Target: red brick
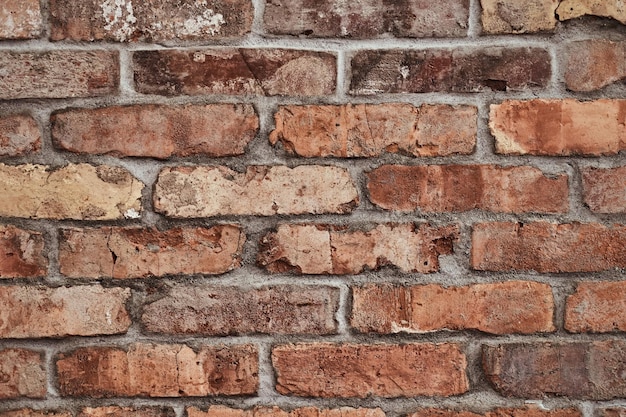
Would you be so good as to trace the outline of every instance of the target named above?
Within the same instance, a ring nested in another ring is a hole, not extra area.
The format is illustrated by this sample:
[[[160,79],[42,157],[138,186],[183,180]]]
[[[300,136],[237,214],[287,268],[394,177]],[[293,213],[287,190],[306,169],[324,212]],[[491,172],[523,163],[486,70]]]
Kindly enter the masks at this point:
[[[162,232],[154,228],[131,228],[107,227],[95,229],[65,229],[61,231],[59,260],[61,273],[72,278],[91,278],[110,277],[122,279],[185,274],[220,274],[239,267],[245,235],[238,226],[220,225],[209,228],[173,228]]]
[[[456,226],[433,227],[426,225],[417,226],[411,223],[404,224],[384,224],[362,231],[320,224],[286,224],[279,226],[276,232],[267,233],[261,240],[257,262],[272,272],[287,272],[305,274],[357,274],[367,270],[377,270],[384,266],[393,266],[406,273],[412,272],[427,273],[439,271],[438,256],[453,253],[453,243],[458,237],[459,230]]]
[[[550,285],[525,281],[508,281],[499,283],[479,284],[448,288],[435,284],[406,287],[394,286],[389,284],[377,285],[370,284],[363,287],[353,287],[351,325],[360,332],[393,333],[423,333],[444,330],[477,330],[495,334],[549,332],[556,330],[553,325],[554,302]]]
[[[601,1],[591,0],[561,0],[556,11],[556,16],[562,21],[576,18],[587,15],[612,18],[626,25],[626,9],[623,4],[622,0],[605,0]]]
[[[565,72],[565,81],[568,89],[574,91],[581,91],[585,92],[597,90],[626,78],[626,41],[614,42],[603,39],[595,39],[568,43]]]
[[[308,165],[291,168],[284,166],[249,166],[243,174],[222,166],[168,167],[160,172],[154,191],[154,206],[156,211],[171,217],[207,217],[223,215],[255,215],[266,216],[286,214],[297,214],[350,213],[359,201],[358,192],[347,169],[331,166]]]
[[[560,100],[556,99],[550,100],[539,99],[526,101],[509,100],[497,105],[491,105],[490,120],[490,129],[496,140],[496,152],[500,154],[519,155],[527,154],[564,156],[575,155],[590,155],[595,156],[615,154],[626,148],[626,100],[612,100],[604,99],[593,101],[581,102],[571,99]]]
[[[259,406],[247,410],[235,409],[219,405],[211,405],[206,412],[194,407],[188,407],[186,410],[188,417],[385,417],[385,413],[379,408],[373,409],[344,407],[332,409],[322,409],[314,407],[308,407],[296,408],[290,411],[284,410],[277,407]]]
[[[247,145],[256,135],[259,123],[252,105],[240,104],[212,104],[206,105],[168,106],[145,105],[91,109],[74,109],[57,113],[52,116],[52,138],[55,145],[59,148],[73,152],[95,154],[112,154],[116,156],[133,156],[163,158],[178,156],[204,155],[213,157],[238,155],[243,154]]]
[[[618,167],[620,168],[606,169],[589,168],[582,171],[582,177],[584,201],[587,206],[594,212],[601,213],[622,213],[626,212],[626,167]]]
[[[18,398],[22,397],[35,398],[44,398],[47,392],[46,379],[46,372],[44,368],[43,356],[41,353],[23,349],[6,349],[0,351],[0,395],[0,399]]]
[[[626,359],[626,343],[622,341],[602,341],[582,343],[517,343],[483,347],[483,368],[490,382],[499,393],[508,396],[531,398],[542,398],[548,394],[568,397],[572,399],[583,399],[604,400],[622,397],[626,394],[626,382],[623,377],[623,364]]]
[[[31,154],[39,151],[41,147],[41,132],[38,124],[30,115],[11,115],[0,118],[0,157],[10,157],[21,156]]]
[[[78,417],[175,417],[174,409],[162,407],[145,407],[137,408],[113,406],[105,406],[107,407],[87,408],[83,408],[78,415]]]
[[[65,51],[33,52],[20,52],[0,51],[0,66],[3,70],[3,75],[0,79],[0,95],[4,99],[91,97],[114,94],[118,91],[119,79],[119,68],[117,52],[99,50],[95,51],[81,51],[67,50]]]
[[[605,408],[597,409],[594,415],[597,417],[622,417],[626,416],[626,408],[620,407],[611,407],[609,408]]]
[[[564,409],[542,410],[543,409],[526,407],[524,408],[497,408],[482,414],[465,411],[456,411],[444,409],[436,409],[432,408],[419,410],[416,412],[408,415],[407,417],[582,417],[582,413],[575,408]]]
[[[253,17],[253,9],[251,0],[213,0],[205,1],[183,0],[175,2],[164,0],[144,0],[140,1],[122,0],[83,0],[78,4],[70,0],[50,0],[51,40],[92,41],[96,40],[121,41],[165,42],[178,40],[209,41],[241,37],[250,31]]]
[[[339,301],[339,290],[331,287],[314,287],[278,286],[249,289],[238,287],[175,287],[163,298],[144,307],[144,311],[141,321],[148,331],[158,333],[204,335],[220,336],[253,333],[286,334],[334,334],[337,330],[335,319]]]
[[[188,51],[170,50],[142,51],[134,53],[134,61],[136,90],[142,93],[166,95],[198,95],[209,94],[279,96],[316,96],[334,94],[336,80],[336,56],[328,53],[310,51],[269,49],[241,49],[223,48]]]
[[[474,226],[472,236],[471,267],[476,270],[499,271],[525,271],[532,270],[543,273],[584,272],[595,272],[619,268],[626,268],[626,226],[617,224],[610,227],[595,223],[583,224],[578,223],[564,224],[556,224],[544,222],[518,223],[496,222],[492,223],[479,223]]]
[[[382,0],[366,0],[342,3],[330,0],[320,0],[313,2],[302,0],[289,0],[285,1],[271,0],[265,5],[264,24],[267,32],[277,35],[304,35],[312,37],[345,37],[354,39],[378,37],[392,35],[398,37],[461,37],[467,34],[469,7],[469,0],[445,0],[429,3],[403,2],[386,2]]]
[[[44,240],[42,234],[38,232],[20,229],[12,226],[0,226],[0,278],[18,278],[41,277],[47,275],[48,261],[44,254]]]
[[[96,398],[116,396],[169,397],[181,397],[219,395],[236,395],[255,394],[258,383],[258,353],[253,345],[211,346],[202,346],[196,351],[185,345],[160,345],[141,343],[134,343],[126,349],[110,347],[91,347],[81,348],[69,353],[60,355],[57,364],[59,390],[62,396],[88,396]]]
[[[361,95],[384,93],[467,92],[523,90],[546,87],[551,77],[550,56],[546,50],[534,48],[513,48],[492,47],[480,49],[468,48],[450,50],[374,50],[357,52],[352,58],[352,72],[350,94]]]
[[[477,108],[470,106],[429,105],[417,107],[408,104],[394,103],[373,105],[371,104],[334,106],[330,105],[290,106],[281,106],[275,116],[276,129],[270,134],[270,141],[273,145],[280,141],[287,152],[306,157],[368,157],[379,156],[385,152],[409,154],[416,156],[446,156],[454,154],[471,154],[474,150],[477,132]]]
[[[371,202],[386,210],[411,211],[418,209],[424,212],[446,212],[467,211],[475,209],[509,213],[543,212],[548,213],[563,213],[568,211],[568,175],[560,175],[552,179],[543,174],[540,170],[529,166],[505,167],[490,165],[443,165],[415,166],[383,165],[367,174],[367,185]]]
[[[553,31],[556,26],[557,20],[555,16],[555,12],[560,2],[559,0],[526,0],[523,2],[516,0],[481,0],[482,12],[482,22],[483,32],[487,34],[532,33],[544,31]]]
[[[575,293],[567,298],[565,314],[565,329],[571,332],[599,332],[626,331],[626,281],[618,282],[579,282]]]
[[[42,17],[39,0],[4,0],[0,6],[0,39],[30,39],[40,37],[43,26]]]
[[[0,412],[0,417],[72,417],[72,413],[64,411],[42,410],[36,410],[25,408],[24,409],[12,410],[8,411]]]

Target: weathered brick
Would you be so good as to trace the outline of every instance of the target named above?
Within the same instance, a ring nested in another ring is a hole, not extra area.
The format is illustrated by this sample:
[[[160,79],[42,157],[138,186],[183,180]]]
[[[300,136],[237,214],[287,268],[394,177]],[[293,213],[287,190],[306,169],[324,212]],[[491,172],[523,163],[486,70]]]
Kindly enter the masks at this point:
[[[138,217],[141,210],[141,192],[144,185],[123,168],[107,166],[94,166],[86,164],[69,164],[65,167],[55,168],[39,165],[25,165],[11,166],[0,164],[0,193],[3,197],[0,201],[0,216],[28,218],[68,219],[89,220],[108,220]]]
[[[21,397],[36,398],[44,398],[47,392],[46,379],[46,373],[44,368],[43,357],[41,353],[23,349],[6,349],[0,351],[0,395],[0,399],[17,398]]]
[[[582,413],[578,410],[573,408],[545,410],[534,407],[526,407],[522,408],[497,408],[482,414],[465,411],[456,411],[445,409],[435,409],[431,408],[418,410],[417,412],[407,415],[407,417],[582,417]]]
[[[187,417],[385,417],[385,413],[380,408],[372,409],[343,407],[332,409],[322,409],[314,407],[308,407],[296,408],[290,411],[284,410],[278,407],[260,406],[247,410],[235,409],[219,405],[211,405],[206,412],[194,407],[190,407],[186,409]]]
[[[351,325],[360,332],[395,333],[423,333],[441,330],[459,330],[474,329],[493,334],[550,332],[555,330],[552,319],[554,311],[554,302],[550,285],[525,281],[508,281],[499,283],[482,284],[445,288],[441,285],[433,284],[407,287],[395,286],[388,284],[353,287],[353,295]]]
[[[78,415],[78,417],[175,417],[174,409],[162,407],[145,407],[137,408],[113,406],[104,406],[106,407],[88,408],[83,408]]]
[[[10,157],[27,155],[39,151],[41,147],[41,132],[38,124],[30,115],[11,115],[0,118],[0,157]]]
[[[40,277],[47,275],[48,259],[43,255],[44,245],[44,240],[42,234],[38,232],[20,229],[12,226],[0,226],[0,278],[17,278]]]
[[[161,158],[197,155],[212,156],[229,156],[243,154],[247,145],[255,137],[260,123],[252,105],[240,104],[211,104],[206,105],[166,106],[146,105],[102,108],[98,109],[74,109],[57,113],[52,116],[52,138],[56,147],[78,153],[105,154]]]
[[[497,153],[519,155],[525,154],[566,156],[571,155],[606,155],[615,154],[626,147],[626,100],[613,100],[603,99],[594,101],[582,102],[571,99],[559,100],[555,99],[551,100],[538,99],[526,101],[509,100],[497,105],[491,105],[490,120],[489,124],[496,141],[495,145]]]
[[[343,3],[330,0],[320,0],[313,2],[302,0],[291,0],[285,1],[271,0],[265,5],[264,24],[267,32],[278,35],[304,35],[312,37],[344,37],[356,39],[378,37],[390,34],[397,37],[461,37],[467,34],[469,7],[469,0],[444,0],[430,3],[406,2],[387,2],[383,0],[364,0]]]
[[[284,214],[294,214],[349,213],[359,202],[358,194],[352,179],[347,170],[338,167],[310,165],[291,168],[284,166],[249,166],[245,173],[238,173],[224,166],[210,167],[205,166],[164,168],[159,175],[155,188],[154,203],[156,211],[172,217],[206,217],[222,215],[257,215],[266,216]]]
[[[532,212],[563,213],[568,211],[568,175],[559,175],[552,179],[543,174],[539,169],[526,166],[504,167],[489,165],[445,165],[413,166],[383,165],[367,174],[367,186],[371,202],[386,210],[435,212],[466,211],[477,209],[496,212],[519,213]]]
[[[601,332],[626,331],[626,281],[618,282],[579,282],[575,293],[567,298],[565,314],[565,329],[571,332]]]
[[[531,33],[545,31],[551,31],[555,29],[557,21],[555,16],[555,12],[560,2],[559,0],[528,0],[521,2],[518,0],[481,0],[482,12],[482,22],[483,32],[487,34],[524,33]]]
[[[8,411],[0,412],[0,417],[72,417],[71,413],[66,411],[44,410],[36,410],[25,408],[24,409],[12,410]]]
[[[428,225],[417,226],[411,223],[404,224],[382,224],[365,231],[351,230],[330,225],[314,224],[280,225],[276,232],[267,233],[261,240],[257,262],[272,272],[287,272],[306,274],[357,274],[366,270],[377,270],[384,266],[393,266],[404,272],[431,273],[439,270],[438,256],[453,253],[453,243],[457,238],[459,232],[457,226],[432,227]]]
[[[384,344],[370,345],[313,343],[309,344],[283,345],[273,348],[272,360],[277,376],[276,390],[284,395],[323,397],[351,397],[364,398],[371,395],[389,398],[396,397],[411,397],[424,395],[437,396],[447,396],[465,393],[469,387],[466,372],[467,365],[465,356],[457,344],[432,344],[428,343],[397,345]]]
[[[626,343],[622,341],[601,341],[582,343],[517,343],[483,347],[483,366],[488,379],[497,391],[503,395],[528,398],[541,398],[548,394],[569,397],[573,399],[587,399],[602,400],[623,397],[626,393],[626,381],[623,377],[623,364],[626,359]]]
[[[477,108],[470,106],[424,105],[418,107],[408,104],[394,103],[374,105],[370,104],[334,106],[330,105],[290,106],[281,106],[275,116],[276,128],[270,135],[270,141],[273,145],[280,141],[287,151],[305,157],[367,157],[378,156],[385,152],[410,154],[416,156],[446,156],[454,154],[471,154],[474,150],[477,132]]]
[[[99,50],[95,51],[81,51],[68,50],[64,51],[34,52],[20,52],[0,51],[0,65],[3,75],[0,79],[0,95],[4,99],[88,97],[108,95],[117,93],[119,82],[119,68],[117,52]]]
[[[163,298],[146,306],[141,321],[149,332],[174,334],[215,335],[220,336],[253,333],[289,334],[334,334],[338,330],[334,318],[338,309],[339,297],[339,289],[329,287],[314,287],[278,286],[249,289],[238,287],[193,287],[175,287]]]
[[[96,285],[94,286],[83,286],[50,288],[40,287],[6,286],[0,287],[0,303],[3,307],[3,316],[0,322],[0,338],[25,338],[62,337],[70,335],[84,336],[125,333],[131,324],[129,314],[124,305],[130,299],[130,289],[106,288]]]
[[[557,9],[556,14],[561,21],[572,19],[587,15],[612,18],[626,25],[626,8],[621,0],[605,0],[601,1],[591,0],[561,0]]]
[[[67,276],[75,278],[90,278],[111,277],[120,279],[185,274],[220,274],[239,267],[245,235],[239,227],[231,225],[219,225],[211,228],[174,228],[164,231],[160,231],[154,228],[127,228],[109,227],[94,229],[65,229],[61,231],[59,254],[60,272]]]
[[[88,396],[96,398],[116,396],[177,397],[219,395],[236,395],[255,394],[258,383],[258,353],[253,345],[213,346],[203,346],[196,350],[184,345],[159,345],[143,343],[134,343],[126,349],[110,347],[93,347],[81,348],[69,353],[60,355],[57,364],[58,380],[60,393],[64,396]]]
[[[4,0],[0,6],[0,39],[28,39],[40,37],[42,31],[43,25],[39,0]]]
[[[514,48],[491,47],[479,49],[468,48],[449,50],[369,50],[358,52],[352,57],[352,73],[350,94],[365,95],[381,93],[468,92],[522,90],[546,87],[551,77],[550,56],[546,50],[534,48]]]
[[[574,91],[594,91],[616,82],[626,79],[626,41],[614,42],[603,39],[595,39],[568,43],[565,70],[565,81],[568,89]]]
[[[626,267],[626,226],[617,224],[609,227],[600,224],[586,223],[555,224],[546,222],[516,223],[494,222],[474,224],[472,236],[471,265],[473,269],[493,271],[523,271],[532,270],[543,273],[582,272],[594,272]]]
[[[281,49],[239,49],[224,48],[187,51],[169,50],[141,51],[133,54],[135,73],[136,90],[142,93],[166,95],[194,95],[211,94],[279,96],[314,96],[334,94],[336,82],[336,56],[329,53]]]
[[[622,213],[626,212],[626,167],[618,167],[620,168],[606,169],[589,168],[582,171],[582,177],[584,202],[592,211],[600,213]]]
[[[608,408],[603,408],[597,409],[595,413],[593,414],[597,417],[622,417],[626,416],[626,408],[620,407],[612,407]]]
[[[139,2],[130,0],[83,0],[78,4],[70,0],[50,0],[51,40],[95,41],[101,40],[125,42],[129,41],[162,42],[181,40],[210,41],[218,39],[241,37],[250,31],[253,17],[253,9],[251,0],[212,0],[206,1],[180,0],[175,2],[164,0],[144,0]]]

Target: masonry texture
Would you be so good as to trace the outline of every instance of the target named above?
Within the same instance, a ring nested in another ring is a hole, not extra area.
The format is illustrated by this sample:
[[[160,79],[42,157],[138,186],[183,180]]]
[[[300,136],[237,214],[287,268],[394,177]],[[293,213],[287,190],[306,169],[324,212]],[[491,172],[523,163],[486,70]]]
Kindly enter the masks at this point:
[[[626,4],[620,0],[0,0],[0,417],[626,417]]]

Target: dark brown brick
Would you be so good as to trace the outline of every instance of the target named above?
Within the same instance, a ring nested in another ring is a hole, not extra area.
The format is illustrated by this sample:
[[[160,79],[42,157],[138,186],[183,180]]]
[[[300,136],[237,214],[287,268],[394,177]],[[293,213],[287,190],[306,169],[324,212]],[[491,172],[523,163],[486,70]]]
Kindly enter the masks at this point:
[[[17,278],[40,277],[47,275],[48,259],[43,255],[44,243],[43,235],[38,232],[19,229],[13,226],[0,226],[0,278]]]

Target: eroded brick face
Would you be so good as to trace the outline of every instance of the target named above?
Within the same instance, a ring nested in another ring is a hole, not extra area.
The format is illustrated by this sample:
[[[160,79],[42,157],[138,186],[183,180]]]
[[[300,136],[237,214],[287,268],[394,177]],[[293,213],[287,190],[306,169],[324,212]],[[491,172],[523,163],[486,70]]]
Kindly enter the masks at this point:
[[[568,90],[584,92],[598,90],[606,86],[626,79],[626,41],[616,42],[605,40],[587,40],[568,43],[566,61],[565,80]]]
[[[622,331],[626,329],[625,313],[626,309],[626,282],[621,281],[617,282],[585,282],[579,283],[574,294],[568,297],[565,312],[565,328],[571,332],[592,332],[599,333],[603,332]]]
[[[44,369],[43,357],[42,353],[25,349],[5,349],[0,351],[0,375],[2,375],[0,382],[0,398],[5,399],[26,397],[29,398],[45,398],[47,390],[46,383],[46,373]]]
[[[600,169],[592,168],[584,169],[582,175],[584,199],[585,204],[594,212],[601,213],[622,213],[626,211],[626,166],[612,169]]]
[[[384,417],[385,413],[380,409],[355,408],[345,407],[330,409],[325,409],[314,407],[306,407],[296,408],[290,411],[284,410],[278,407],[265,407],[259,406],[252,409],[236,409],[218,405],[213,405],[208,407],[207,411],[203,411],[195,407],[188,407],[186,410],[188,417],[259,417],[263,416],[272,417]]]
[[[26,155],[38,152],[41,147],[41,133],[40,128],[36,121],[29,115],[12,115],[0,118],[0,157],[10,157]]]
[[[0,39],[28,39],[40,37],[43,28],[43,24],[40,3],[38,0],[9,0],[3,2],[0,6]]]
[[[47,274],[48,260],[44,255],[44,242],[43,235],[39,232],[20,229],[12,226],[0,226],[0,278],[28,278],[45,276]]]

